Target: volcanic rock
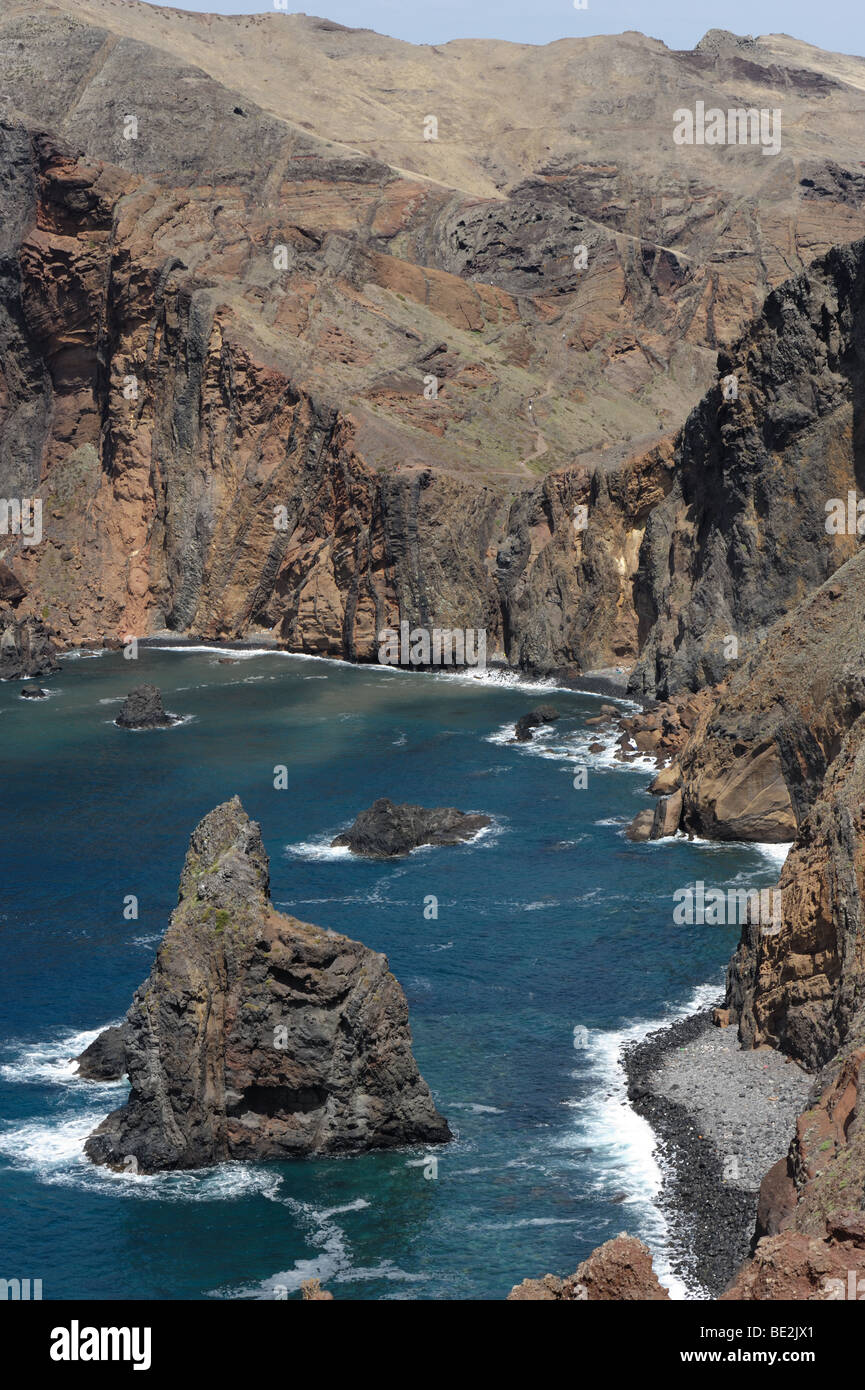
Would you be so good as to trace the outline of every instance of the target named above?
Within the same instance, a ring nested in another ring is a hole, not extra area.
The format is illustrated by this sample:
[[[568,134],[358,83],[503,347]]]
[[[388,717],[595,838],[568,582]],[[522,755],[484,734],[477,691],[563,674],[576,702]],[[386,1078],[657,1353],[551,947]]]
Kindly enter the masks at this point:
[[[859,478],[857,385],[865,372],[865,241],[836,247],[769,294],[761,312],[737,343],[718,355],[718,376],[734,373],[740,382],[737,401],[725,401],[719,386],[710,391],[687,419],[677,446],[675,481],[646,524],[635,584],[635,601],[645,641],[628,685],[632,691],[663,698],[679,690],[716,684],[759,651],[767,629],[828,579],[857,550],[856,518],[838,531],[828,520],[827,505],[856,493]],[[768,788],[777,770],[769,762],[760,773]]]
[[[236,797],[212,810],[193,831],[181,878],[179,900],[147,981],[137,991],[123,1027],[131,1095],[89,1136],[84,1149],[93,1162],[119,1168],[131,1157],[142,1172],[200,1167],[232,1159],[251,1161],[445,1142],[451,1137],[412,1056],[406,1000],[383,956],[346,937],[276,913],[269,898],[269,866],[258,824],[251,822]]]
[[[161,630],[228,639],[265,631],[294,650],[374,661],[382,622],[487,630],[488,647],[528,670],[629,665],[643,648],[652,688],[706,673],[697,652],[704,631],[751,629],[827,573],[825,539],[806,535],[816,492],[852,474],[851,387],[856,377],[856,270],[843,262],[793,284],[735,362],[731,349],[769,291],[865,229],[859,63],[776,34],[753,51],[678,53],[638,34],[567,40],[528,52],[492,42],[418,47],[300,16],[224,17],[212,27],[181,11],[97,0],[15,0],[0,12],[6,118],[0,129],[0,212],[10,273],[3,277],[3,495],[26,497],[44,483],[49,525],[44,541],[13,557],[34,612],[49,610],[64,639]],[[784,177],[767,180],[764,159],[721,159],[709,148],[671,149],[672,111],[691,102],[697,73],[718,106],[784,106]],[[414,98],[421,89],[463,138],[421,141]],[[738,401],[723,404],[726,435],[717,436],[719,347],[740,378]],[[122,140],[122,105],[159,139]],[[151,368],[158,348],[159,376],[132,396],[132,366]],[[677,445],[678,426],[709,390],[707,412]],[[586,81],[561,105],[564,72],[579,69]],[[567,254],[578,228],[589,255],[583,270]],[[787,538],[791,495],[801,496],[803,523]],[[426,375],[440,382],[434,401],[422,391]],[[681,646],[683,672],[666,671]]]
[[[681,790],[677,790],[668,796],[660,797],[655,809],[650,837],[654,840],[675,835],[679,825],[683,799]]]
[[[508,1296],[508,1301],[661,1301],[669,1299],[669,1293],[660,1283],[654,1271],[651,1253],[641,1241],[623,1233],[594,1250],[571,1277],[562,1279],[549,1274],[540,1279],[527,1279],[512,1289]]]
[[[77,1059],[79,1077],[87,1080],[108,1081],[121,1079],[126,1073],[126,1054],[123,1029],[119,1026],[112,1026],[102,1032],[85,1050]]]
[[[646,809],[637,813],[625,830],[626,839],[635,842],[649,841],[652,837],[652,833],[655,821],[655,811],[651,809]]]
[[[301,1283],[301,1292],[303,1301],[333,1301],[333,1294],[326,1290],[322,1289],[320,1280],[316,1278],[309,1278]]]
[[[9,609],[0,613],[0,680],[18,680],[49,676],[60,669],[56,656],[57,649],[52,639],[51,633],[42,620],[32,617],[16,618]]]
[[[857,1287],[865,1289],[865,1284],[859,1283],[865,1273],[865,1252],[848,1245],[838,1247],[793,1231],[759,1240],[752,1258],[744,1264],[729,1287],[721,1296],[720,1301],[837,1301],[849,1298],[851,1281],[855,1299],[862,1296]]]
[[[180,721],[180,717],[165,711],[160,690],[152,684],[145,684],[132,690],[125,699],[120,713],[114,722],[121,728],[136,730],[162,728],[169,727]]]
[[[405,855],[423,844],[442,846],[463,843],[492,823],[490,817],[480,814],[467,814],[453,808],[427,809],[413,804],[396,804],[386,798],[380,798],[368,809],[360,813],[349,829],[332,840],[332,847],[348,847],[353,853],[373,858],[387,858]]]
[[[515,741],[526,742],[531,740],[533,729],[557,721],[560,717],[559,712],[553,707],[549,705],[542,705],[521,716],[517,721],[515,727]]]
[[[26,591],[12,570],[0,561],[0,604],[10,604],[13,608],[17,606],[26,595]]]

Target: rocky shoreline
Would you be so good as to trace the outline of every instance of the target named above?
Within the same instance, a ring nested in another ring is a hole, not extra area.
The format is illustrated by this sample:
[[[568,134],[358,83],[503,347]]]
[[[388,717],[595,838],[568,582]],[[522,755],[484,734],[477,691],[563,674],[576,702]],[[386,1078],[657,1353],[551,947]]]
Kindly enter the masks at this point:
[[[710,1007],[658,1030],[622,1052],[631,1106],[651,1124],[664,1177],[659,1202],[670,1230],[672,1267],[697,1297],[718,1298],[748,1255],[755,1227],[760,1182],[767,1169],[786,1153],[799,1113],[806,1103],[813,1079],[773,1050],[742,1051],[733,1028],[716,1028]]]

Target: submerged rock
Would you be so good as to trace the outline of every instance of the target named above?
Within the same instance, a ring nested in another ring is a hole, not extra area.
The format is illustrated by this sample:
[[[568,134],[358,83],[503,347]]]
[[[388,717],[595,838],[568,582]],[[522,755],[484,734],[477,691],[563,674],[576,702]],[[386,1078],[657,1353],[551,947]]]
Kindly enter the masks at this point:
[[[441,846],[463,843],[491,823],[491,818],[482,814],[466,814],[454,808],[427,808],[409,804],[396,804],[386,798],[380,798],[368,809],[360,813],[351,827],[332,841],[332,847],[348,847],[354,853],[374,858],[386,858],[404,855],[424,844]]]
[[[123,1030],[120,1026],[113,1026],[104,1030],[85,1050],[76,1060],[78,1064],[78,1074],[81,1079],[102,1081],[119,1080],[126,1074],[126,1055]]]
[[[115,721],[116,725],[122,728],[136,730],[169,727],[180,721],[180,717],[165,711],[160,690],[152,684],[144,684],[134,689],[127,695],[120,713]]]
[[[349,938],[276,913],[269,897],[269,864],[257,823],[250,821],[237,797],[212,810],[193,831],[182,874],[179,899],[149,978],[137,991],[123,1027],[131,1092],[125,1105],[108,1116],[86,1141],[85,1151],[93,1162],[123,1169],[134,1159],[139,1172],[200,1167],[232,1159],[251,1161],[445,1142],[452,1136],[413,1060],[406,998],[382,955]]]
[[[48,692],[37,686],[23,686],[20,692],[21,699],[40,700],[48,697]]]
[[[530,741],[534,729],[545,724],[553,723],[560,718],[559,712],[553,707],[549,705],[542,705],[518,718],[515,727],[515,741],[523,742]]]

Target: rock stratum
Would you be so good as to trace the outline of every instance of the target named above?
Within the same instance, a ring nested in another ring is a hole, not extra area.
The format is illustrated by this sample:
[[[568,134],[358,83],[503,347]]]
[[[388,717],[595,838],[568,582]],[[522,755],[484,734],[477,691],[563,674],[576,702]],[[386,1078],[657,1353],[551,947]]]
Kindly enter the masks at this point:
[[[179,900],[147,981],[137,991],[120,1033],[108,1029],[79,1060],[81,1076],[106,1078],[124,1067],[131,1086],[128,1102],[108,1116],[85,1142],[90,1160],[126,1171],[154,1172],[238,1160],[280,1159],[447,1141],[452,1136],[413,1060],[406,999],[383,956],[346,937],[276,913],[269,899],[269,864],[259,833],[236,797],[212,810],[193,831],[181,878]]]
[[[167,632],[221,638],[267,635],[294,650],[375,661],[378,631],[395,624],[486,629],[488,651],[533,670],[630,664],[643,652],[636,683],[652,694],[715,676],[717,660],[696,647],[726,621],[725,603],[741,626],[778,617],[842,557],[819,545],[795,584],[795,543],[779,540],[779,507],[749,509],[745,468],[768,479],[776,453],[845,479],[851,472],[845,349],[852,302],[834,262],[801,287],[812,261],[865,233],[865,177],[858,162],[865,63],[770,35],[744,46],[729,34],[682,53],[635,33],[534,47],[485,42],[416,47],[305,15],[204,16],[122,0],[1,1],[0,36],[5,105],[0,112],[0,342],[0,482],[5,496],[43,500],[42,540],[4,537],[4,552],[27,596],[17,601],[71,643]],[[784,109],[780,153],[673,144],[674,109],[699,101]],[[743,380],[736,408],[718,412],[718,354]],[[773,544],[786,553],[786,573],[767,589],[764,575]],[[779,294],[762,329],[742,339],[768,292]],[[737,528],[726,560],[711,518]],[[731,483],[722,453],[739,449]]]

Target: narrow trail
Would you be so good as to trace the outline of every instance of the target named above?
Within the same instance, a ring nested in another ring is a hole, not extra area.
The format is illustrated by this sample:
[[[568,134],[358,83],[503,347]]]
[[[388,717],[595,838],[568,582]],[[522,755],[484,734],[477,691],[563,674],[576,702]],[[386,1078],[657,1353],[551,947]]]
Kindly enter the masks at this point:
[[[535,477],[528,465],[547,453],[549,447],[542,430],[535,420],[532,408],[527,406],[527,415],[535,429],[536,435],[536,442],[534,452],[517,461],[517,467],[522,469],[524,473],[533,478]],[[553,394],[553,376],[546,379],[544,390],[535,400],[541,401]]]

